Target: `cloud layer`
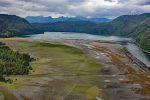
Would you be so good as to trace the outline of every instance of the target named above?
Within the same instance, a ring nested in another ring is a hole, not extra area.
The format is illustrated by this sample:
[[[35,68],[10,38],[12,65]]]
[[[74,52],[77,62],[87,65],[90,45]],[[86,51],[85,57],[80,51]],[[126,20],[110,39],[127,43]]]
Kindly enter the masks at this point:
[[[24,17],[27,16],[37,16],[41,15],[46,16],[51,16],[55,17],[62,16],[74,16],[93,17],[115,17],[126,14],[133,14],[146,13],[150,13],[150,0],[0,0],[0,13],[14,14],[17,15]]]

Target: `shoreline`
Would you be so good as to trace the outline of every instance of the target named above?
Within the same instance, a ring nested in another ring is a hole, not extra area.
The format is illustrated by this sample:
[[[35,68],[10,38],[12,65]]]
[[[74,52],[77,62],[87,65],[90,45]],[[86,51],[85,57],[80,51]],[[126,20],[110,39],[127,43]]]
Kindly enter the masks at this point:
[[[146,53],[150,55],[150,52],[147,51],[140,47],[140,45],[136,42],[133,43],[136,44],[139,48],[140,50],[141,48],[141,52],[142,50],[145,54]]]
[[[145,71],[149,73],[150,73],[150,67],[148,66],[137,58],[129,51],[128,51],[126,47],[123,48],[125,54],[131,61],[132,62],[134,63]]]

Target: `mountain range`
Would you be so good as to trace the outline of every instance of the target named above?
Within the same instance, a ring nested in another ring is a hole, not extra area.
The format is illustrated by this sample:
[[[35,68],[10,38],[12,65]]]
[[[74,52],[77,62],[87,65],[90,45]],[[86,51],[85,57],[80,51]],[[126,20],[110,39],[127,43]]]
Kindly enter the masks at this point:
[[[26,19],[13,15],[8,15],[0,14],[0,36],[3,37],[7,37],[25,34],[29,34],[42,33],[46,31],[49,32],[76,32],[80,33],[80,32],[92,34],[103,35],[112,35],[128,37],[132,37],[139,46],[140,47],[145,51],[150,52],[150,13],[143,13],[145,14],[135,15],[125,15],[118,17],[111,21],[100,21],[100,19],[92,18],[89,19],[81,17],[70,18],[66,17],[62,17],[56,18],[46,17],[46,18],[41,16],[37,17],[26,17]]]
[[[52,18],[51,16],[46,17],[40,16],[27,16],[25,19],[31,23],[53,23],[58,22],[73,21],[87,21],[96,22],[94,23],[99,22],[108,22],[112,21],[112,19],[104,18],[92,18],[78,17],[62,17],[64,16],[56,18]]]

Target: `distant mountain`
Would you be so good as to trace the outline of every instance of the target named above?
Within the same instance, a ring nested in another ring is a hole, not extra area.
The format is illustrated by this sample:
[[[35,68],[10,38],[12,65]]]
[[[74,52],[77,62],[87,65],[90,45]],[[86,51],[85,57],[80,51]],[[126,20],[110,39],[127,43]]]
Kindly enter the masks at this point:
[[[68,17],[65,17],[53,18],[49,16],[50,17],[36,16],[29,16],[25,18],[28,22],[33,23],[49,23],[60,22],[65,21],[69,19]]]
[[[92,18],[88,19],[89,21],[96,22],[111,22],[112,20],[113,19],[103,18]]]
[[[46,32],[44,31],[53,32],[61,32],[59,31],[64,32],[83,32],[92,33],[94,32],[93,28],[97,25],[96,24],[88,21],[67,21],[63,22],[49,23],[34,23],[32,24],[36,30],[40,31],[41,32]]]
[[[107,31],[111,31],[111,26],[108,25],[110,24],[98,23],[98,24],[94,22],[86,21],[66,21],[64,22],[48,23],[32,23],[32,25],[37,31],[42,32],[71,32],[86,33],[92,34],[103,35],[110,35],[110,32]]]
[[[31,23],[46,23],[52,21],[54,19],[51,17],[47,17],[39,16],[33,17],[35,16],[29,16],[25,18],[25,19]]]
[[[17,16],[13,15],[0,14],[0,37],[8,37],[17,35],[22,34],[27,34],[34,33],[34,31],[35,31],[30,23],[24,19]]]
[[[57,22],[72,21],[84,21],[99,22],[110,22],[111,20],[112,19],[102,18],[92,18],[78,17],[63,17],[53,18],[49,16],[50,17],[36,16],[29,16],[25,18],[25,19],[31,23],[52,23]]]

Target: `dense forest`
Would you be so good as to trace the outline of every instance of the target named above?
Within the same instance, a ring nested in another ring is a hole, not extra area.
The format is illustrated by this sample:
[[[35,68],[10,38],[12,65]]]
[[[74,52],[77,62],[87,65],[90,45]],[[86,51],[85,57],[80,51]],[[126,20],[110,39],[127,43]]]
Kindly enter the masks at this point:
[[[132,31],[131,37],[133,37],[138,45],[144,50],[148,51],[149,53],[150,51],[150,18],[146,20],[145,21],[135,28],[136,29]]]
[[[0,42],[0,81],[5,81],[6,83],[7,79],[6,81],[5,76],[14,75],[22,75],[29,74],[29,71],[33,68],[29,65],[31,64],[29,63],[35,59],[31,57],[27,54],[17,52],[12,50],[7,46],[5,44]]]
[[[111,35],[113,29],[112,25],[111,25],[108,23],[95,23],[93,22],[85,21],[81,20],[83,21],[67,21],[63,22],[49,23],[32,23],[32,27],[33,26],[36,31],[37,29],[37,31],[42,33],[43,32],[70,32],[85,33],[93,34],[98,35]]]
[[[0,14],[0,37],[10,37],[22,34],[31,34],[36,33],[34,29],[30,23],[23,18],[19,17],[15,15],[12,15]]]

